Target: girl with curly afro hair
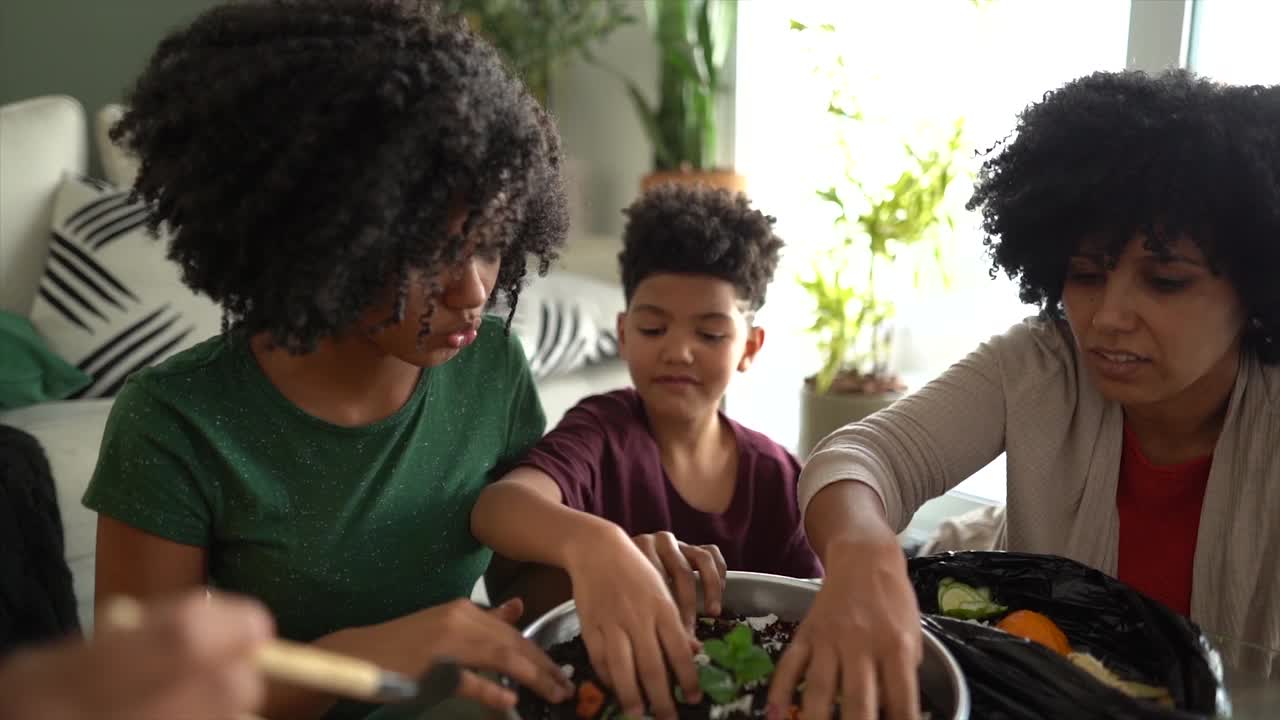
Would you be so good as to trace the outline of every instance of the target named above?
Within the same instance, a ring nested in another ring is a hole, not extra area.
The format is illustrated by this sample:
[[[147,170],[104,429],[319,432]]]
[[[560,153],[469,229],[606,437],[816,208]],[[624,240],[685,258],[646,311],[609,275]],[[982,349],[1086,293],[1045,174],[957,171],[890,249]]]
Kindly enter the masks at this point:
[[[1020,284],[1022,300],[1040,305],[1040,314],[989,340],[933,382],[876,415],[846,426],[823,441],[809,458],[799,483],[807,530],[828,571],[825,587],[774,678],[773,697],[782,699],[801,675],[845,678],[805,702],[830,703],[829,692],[877,694],[893,718],[915,718],[915,667],[922,654],[917,607],[895,538],[920,506],[1006,453],[1007,504],[982,531],[986,547],[1067,556],[1117,577],[1209,630],[1273,648],[1280,645],[1280,483],[1280,282],[1280,87],[1226,87],[1184,71],[1099,73],[1070,82],[1023,111],[1014,135],[985,161],[969,207],[980,210],[995,271],[1005,271]],[[1187,687],[1170,687],[1179,707],[1189,702]]]
[[[152,226],[165,229],[187,284],[225,307],[224,333],[131,378],[115,401],[85,504],[99,513],[96,595],[152,596],[204,584],[255,596],[271,609],[283,637],[340,651],[416,677],[438,655],[507,675],[553,700],[569,692],[557,666],[513,628],[520,602],[486,613],[465,601],[492,557],[469,533],[472,502],[497,469],[519,457],[544,432],[543,412],[520,346],[500,321],[483,313],[498,294],[513,309],[529,265],[544,273],[565,237],[567,224],[558,135],[551,119],[504,67],[493,48],[429,3],[410,0],[260,0],[219,5],[163,39],[129,96],[127,113],[111,133],[142,161],[134,191],[150,204]],[[363,717],[371,708],[273,686],[265,712],[274,717]],[[514,704],[513,692],[468,674],[461,691],[498,707]]]

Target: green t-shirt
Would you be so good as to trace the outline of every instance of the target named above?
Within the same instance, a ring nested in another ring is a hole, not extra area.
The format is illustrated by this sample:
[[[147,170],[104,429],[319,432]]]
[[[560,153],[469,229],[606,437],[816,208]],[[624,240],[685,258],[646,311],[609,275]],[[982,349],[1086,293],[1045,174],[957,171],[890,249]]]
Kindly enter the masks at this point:
[[[411,399],[393,416],[361,428],[340,427],[310,416],[286,399],[264,376],[242,337],[218,336],[130,378],[116,399],[107,424],[97,467],[83,501],[87,507],[162,538],[209,549],[209,580],[217,587],[258,597],[273,610],[281,636],[304,642],[343,628],[378,623],[469,594],[492,554],[470,534],[469,513],[480,491],[500,467],[518,459],[541,436],[546,422],[521,346],[495,318],[486,318],[476,341],[443,366],[424,370]]]

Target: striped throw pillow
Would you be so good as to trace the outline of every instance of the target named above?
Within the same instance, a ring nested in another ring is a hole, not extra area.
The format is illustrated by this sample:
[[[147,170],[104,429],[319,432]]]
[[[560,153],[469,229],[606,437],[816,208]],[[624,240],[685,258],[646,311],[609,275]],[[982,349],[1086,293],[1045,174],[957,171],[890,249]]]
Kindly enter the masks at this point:
[[[521,341],[530,365],[531,373],[537,380],[569,374],[581,368],[617,358],[619,351],[616,329],[616,316],[625,309],[622,287],[573,272],[550,272],[546,277],[536,278],[522,290],[512,322],[512,331]],[[500,303],[491,312],[505,318],[508,310]]]
[[[55,199],[49,257],[29,319],[54,351],[89,375],[93,381],[75,397],[107,397],[115,394],[132,372],[153,364],[220,331],[222,314],[218,305],[194,293],[180,282],[180,268],[166,257],[166,243],[147,232],[144,204],[130,201],[129,192],[99,180],[69,174],[64,177]]]

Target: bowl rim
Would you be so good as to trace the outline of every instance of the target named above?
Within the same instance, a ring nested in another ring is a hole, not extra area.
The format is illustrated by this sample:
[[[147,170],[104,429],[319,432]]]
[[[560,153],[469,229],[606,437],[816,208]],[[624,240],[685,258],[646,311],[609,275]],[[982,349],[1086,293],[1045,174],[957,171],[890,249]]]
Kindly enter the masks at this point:
[[[963,670],[943,642],[924,626],[921,616],[921,630],[924,643],[943,660],[953,672],[947,675],[955,697],[955,707],[952,717],[969,718],[971,713],[971,703],[970,694]],[[726,574],[726,581],[731,578],[746,580],[762,580],[769,583],[789,586],[817,592],[822,586],[822,579],[802,579],[766,573],[730,570]],[[523,630],[521,634],[526,638],[532,640],[547,626],[576,611],[575,601],[570,599],[546,612]]]

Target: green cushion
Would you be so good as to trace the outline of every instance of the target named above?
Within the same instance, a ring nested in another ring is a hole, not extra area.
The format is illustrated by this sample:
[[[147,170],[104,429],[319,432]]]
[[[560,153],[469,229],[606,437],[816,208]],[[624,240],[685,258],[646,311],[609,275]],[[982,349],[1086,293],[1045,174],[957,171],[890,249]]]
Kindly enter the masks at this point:
[[[0,310],[0,409],[13,409],[46,401],[63,399],[86,386],[91,380],[89,376],[51,351],[27,318]]]

